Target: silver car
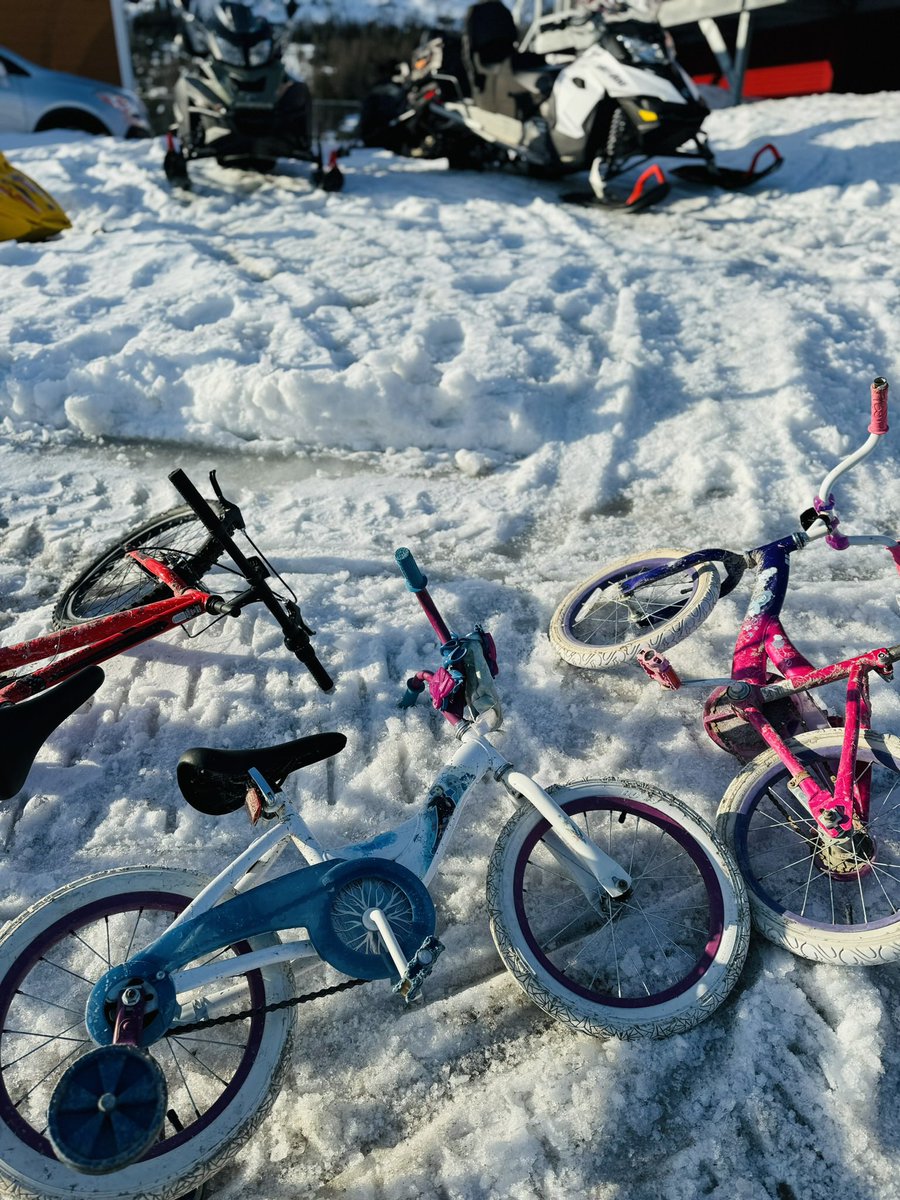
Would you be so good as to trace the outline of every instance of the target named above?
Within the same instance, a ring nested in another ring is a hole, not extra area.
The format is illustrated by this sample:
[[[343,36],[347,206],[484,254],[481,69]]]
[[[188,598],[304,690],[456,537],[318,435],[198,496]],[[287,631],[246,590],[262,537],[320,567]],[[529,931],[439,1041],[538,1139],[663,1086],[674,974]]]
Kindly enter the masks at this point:
[[[88,133],[124,137],[145,137],[151,134],[148,113],[141,100],[131,91],[94,80],[41,67],[0,45],[0,131],[35,132],[57,128],[80,130]]]

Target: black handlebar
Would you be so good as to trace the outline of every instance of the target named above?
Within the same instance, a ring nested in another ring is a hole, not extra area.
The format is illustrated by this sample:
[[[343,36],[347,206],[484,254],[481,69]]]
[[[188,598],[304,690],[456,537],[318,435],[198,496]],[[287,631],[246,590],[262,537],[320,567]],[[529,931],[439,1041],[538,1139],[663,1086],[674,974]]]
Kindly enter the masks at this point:
[[[188,505],[192,509],[208,531],[221,540],[230,539],[229,532],[219,516],[214,511],[189,478],[183,469],[178,468],[169,473],[168,477],[170,481]]]
[[[307,636],[303,635],[302,641],[290,634],[285,636],[285,645],[309,672],[320,689],[329,693],[335,686],[332,679],[323,665],[318,658]]]
[[[268,572],[259,558],[248,558],[234,540],[226,524],[211,507],[182,469],[178,468],[169,474],[170,481],[207,530],[229,556],[250,585],[255,597],[264,605],[282,629],[285,645],[310,673],[318,686],[324,691],[333,690],[333,681],[318,658],[310,642],[311,632],[303,622],[296,605],[290,605],[287,612],[266,582]]]

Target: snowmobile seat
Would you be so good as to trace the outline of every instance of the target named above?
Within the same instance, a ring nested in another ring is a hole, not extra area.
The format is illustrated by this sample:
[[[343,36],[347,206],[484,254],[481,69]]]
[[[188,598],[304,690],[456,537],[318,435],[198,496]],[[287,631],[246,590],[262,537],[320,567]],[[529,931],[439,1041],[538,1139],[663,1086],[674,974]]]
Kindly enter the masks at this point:
[[[500,0],[482,0],[469,8],[466,14],[464,35],[470,55],[477,55],[483,68],[495,66],[511,57],[517,43],[517,30],[511,13]]]
[[[0,705],[0,744],[4,748],[0,760],[0,800],[10,799],[21,790],[38,753],[51,733],[98,689],[104,678],[104,673],[100,667],[92,665],[52,688],[15,704]]]
[[[463,57],[472,87],[473,99],[476,105],[495,113],[521,119],[550,93],[542,77],[546,74],[550,88],[559,68],[548,68],[543,55],[517,51],[518,33],[511,13],[500,0],[481,0],[467,10],[463,40]]]

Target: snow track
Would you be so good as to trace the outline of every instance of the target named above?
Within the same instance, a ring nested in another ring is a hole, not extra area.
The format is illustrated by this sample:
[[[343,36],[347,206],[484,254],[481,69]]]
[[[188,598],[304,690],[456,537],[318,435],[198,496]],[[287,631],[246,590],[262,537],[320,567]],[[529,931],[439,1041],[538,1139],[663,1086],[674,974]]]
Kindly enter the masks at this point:
[[[709,130],[724,163],[741,163],[772,137],[787,160],[768,188],[717,195],[677,186],[663,206],[637,217],[561,206],[558,186],[509,175],[462,174],[369,151],[351,156],[343,196],[314,193],[302,168],[268,179],[196,167],[196,193],[187,201],[164,186],[160,146],[77,140],[7,150],[66,206],[75,228],[48,245],[0,244],[5,299],[0,307],[0,630],[5,644],[44,632],[64,580],[118,535],[177,502],[164,476],[179,464],[195,477],[215,465],[262,547],[295,586],[337,690],[324,698],[282,649],[276,629],[262,615],[220,624],[195,641],[171,636],[109,663],[105,685],[46,745],[23,793],[0,810],[0,920],[70,879],[107,867],[160,861],[211,873],[249,840],[242,813],[214,821],[184,806],[174,786],[174,763],[188,745],[259,745],[334,728],[349,736],[341,755],[304,772],[303,813],[326,843],[368,835],[403,820],[453,746],[430,710],[396,711],[406,675],[436,660],[429,630],[391,563],[396,545],[412,547],[453,627],[482,618],[497,638],[507,718],[502,750],[547,784],[592,775],[632,775],[678,794],[709,820],[736,767],[705,738],[692,697],[658,695],[635,670],[590,676],[559,664],[543,632],[560,597],[599,563],[658,544],[749,545],[792,528],[830,463],[864,438],[869,380],[880,373],[900,385],[900,166],[894,142],[900,95],[811,97],[714,112]],[[508,806],[486,787],[472,802],[433,891],[446,947],[423,1003],[405,1013],[379,984],[303,1007],[288,1082],[261,1134],[210,1190],[215,1200],[433,1200],[808,1200],[887,1200],[895,1195],[900,1054],[893,1032],[900,996],[896,970],[831,970],[755,941],[742,982],[724,1008],[694,1032],[648,1046],[575,1038],[529,1004],[499,966],[483,910],[486,863]],[[818,548],[797,559],[787,619],[812,656],[833,657],[900,639],[896,575],[886,554]],[[897,434],[892,430],[874,458],[841,485],[840,506],[848,531],[900,528]],[[721,673],[746,593],[725,600],[672,660],[687,674]],[[897,691],[874,683],[875,727],[900,733]]]

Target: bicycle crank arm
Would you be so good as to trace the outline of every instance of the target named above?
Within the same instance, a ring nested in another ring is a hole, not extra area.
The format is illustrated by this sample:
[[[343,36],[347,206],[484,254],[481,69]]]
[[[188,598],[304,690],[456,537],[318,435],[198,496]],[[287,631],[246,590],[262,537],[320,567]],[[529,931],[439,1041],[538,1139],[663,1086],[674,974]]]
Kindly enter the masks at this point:
[[[414,956],[408,960],[397,939],[384,912],[377,907],[369,910],[363,917],[364,926],[377,930],[398,972],[399,978],[392,990],[401,995],[407,1004],[411,1003],[419,993],[426,979],[431,972],[444,946],[433,934],[426,937]]]
[[[622,897],[632,889],[632,879],[626,870],[614,859],[589,840],[581,829],[556,803],[550,794],[526,774],[516,771],[509,771],[503,779],[513,790],[529,801],[549,823],[564,846],[574,854],[580,864],[588,870],[603,890],[612,898]]]

